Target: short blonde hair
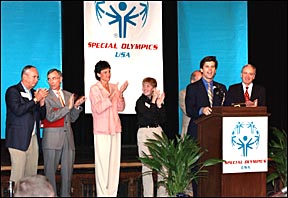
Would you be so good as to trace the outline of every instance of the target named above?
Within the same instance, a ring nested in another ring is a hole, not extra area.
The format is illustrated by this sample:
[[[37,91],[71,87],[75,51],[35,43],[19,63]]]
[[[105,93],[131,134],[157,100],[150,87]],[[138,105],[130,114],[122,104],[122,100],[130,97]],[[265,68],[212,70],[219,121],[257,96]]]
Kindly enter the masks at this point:
[[[157,88],[157,83],[156,79],[155,79],[151,77],[147,77],[143,79],[142,84],[143,86],[144,83],[148,83],[152,85],[151,86],[155,88],[156,86]]]

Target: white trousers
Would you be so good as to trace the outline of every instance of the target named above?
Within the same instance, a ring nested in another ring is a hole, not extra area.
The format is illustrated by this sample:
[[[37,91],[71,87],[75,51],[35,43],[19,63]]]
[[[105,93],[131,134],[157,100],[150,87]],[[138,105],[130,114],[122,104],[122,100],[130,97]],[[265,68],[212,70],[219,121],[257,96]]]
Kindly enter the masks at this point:
[[[97,197],[116,197],[117,195],[119,180],[120,171],[121,143],[121,133],[116,133],[116,135],[94,134],[94,144],[95,166],[95,177],[96,185]]]
[[[162,131],[162,127],[157,127],[155,128],[139,128],[137,134],[138,153],[140,157],[143,157],[142,151],[149,155],[150,153],[148,147],[143,144],[148,140],[146,139],[155,139],[155,137],[153,134],[153,132],[161,136]],[[147,166],[143,164],[142,165],[142,173],[143,193],[143,197],[154,197],[154,185],[153,178],[152,174],[143,174],[146,172],[152,170]],[[157,197],[167,197],[168,195],[167,191],[166,190],[163,186],[159,186],[157,190]],[[164,178],[162,176],[158,174],[157,177],[158,181],[160,181]]]

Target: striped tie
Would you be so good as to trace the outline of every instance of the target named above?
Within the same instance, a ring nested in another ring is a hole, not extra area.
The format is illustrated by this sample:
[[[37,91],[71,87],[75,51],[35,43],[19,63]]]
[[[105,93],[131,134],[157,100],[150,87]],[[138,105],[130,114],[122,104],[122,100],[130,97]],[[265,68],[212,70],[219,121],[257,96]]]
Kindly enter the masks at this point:
[[[208,90],[207,91],[210,104],[210,107],[212,107],[213,103],[213,95],[210,83],[208,83]]]
[[[57,93],[58,99],[59,99],[62,106],[63,108],[65,105],[65,104],[62,97],[61,96],[60,91],[57,91]]]

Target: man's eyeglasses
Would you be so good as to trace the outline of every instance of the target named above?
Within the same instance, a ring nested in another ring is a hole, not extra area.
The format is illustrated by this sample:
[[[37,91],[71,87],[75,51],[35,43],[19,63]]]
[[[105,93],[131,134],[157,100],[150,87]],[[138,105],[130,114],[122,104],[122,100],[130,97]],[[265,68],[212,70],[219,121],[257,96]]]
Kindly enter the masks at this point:
[[[60,77],[51,77],[53,78],[49,78],[47,79],[48,83],[49,81],[53,81],[57,79],[60,79]]]
[[[27,73],[24,74],[27,75],[29,77],[31,77],[35,79],[36,77],[38,81],[39,79],[40,81],[40,77],[37,75],[31,75]]]

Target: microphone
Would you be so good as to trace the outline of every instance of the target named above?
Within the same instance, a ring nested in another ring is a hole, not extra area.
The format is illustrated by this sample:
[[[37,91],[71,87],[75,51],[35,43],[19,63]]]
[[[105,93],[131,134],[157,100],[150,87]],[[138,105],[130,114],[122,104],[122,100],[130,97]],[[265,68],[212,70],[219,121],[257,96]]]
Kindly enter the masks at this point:
[[[225,99],[225,93],[222,88],[218,85],[214,85],[213,88],[213,90],[214,94],[219,96],[223,98],[222,99],[221,105],[222,107]]]
[[[213,91],[215,95],[217,95],[221,97],[223,97],[224,94],[225,96],[225,93],[222,89],[222,88],[217,85],[214,85],[213,87]]]

